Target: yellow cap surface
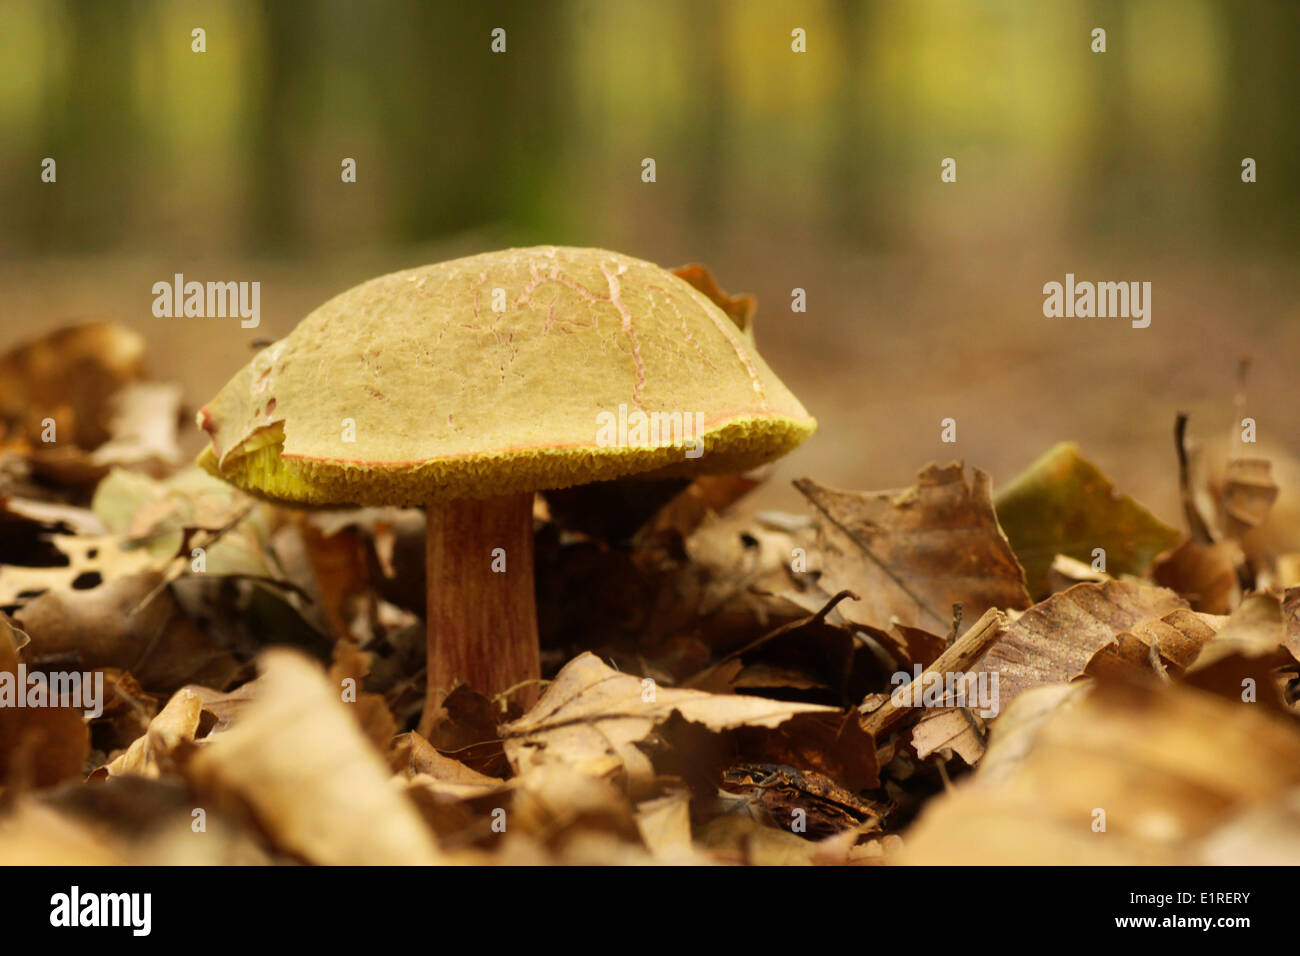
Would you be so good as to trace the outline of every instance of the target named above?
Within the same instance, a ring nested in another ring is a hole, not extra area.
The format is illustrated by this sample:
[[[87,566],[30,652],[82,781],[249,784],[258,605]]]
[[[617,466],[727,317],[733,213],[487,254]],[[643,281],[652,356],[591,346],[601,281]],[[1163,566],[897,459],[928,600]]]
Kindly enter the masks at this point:
[[[300,503],[417,505],[433,500],[550,489],[638,474],[649,477],[742,471],[783,455],[811,435],[817,424],[759,356],[743,310],[730,302],[726,312],[690,283],[651,263],[600,249],[536,247],[483,254],[382,276],[338,295],[307,316],[288,336],[258,353],[197,416],[212,440],[199,464],[241,488],[271,499]],[[700,269],[682,273],[703,286]]]

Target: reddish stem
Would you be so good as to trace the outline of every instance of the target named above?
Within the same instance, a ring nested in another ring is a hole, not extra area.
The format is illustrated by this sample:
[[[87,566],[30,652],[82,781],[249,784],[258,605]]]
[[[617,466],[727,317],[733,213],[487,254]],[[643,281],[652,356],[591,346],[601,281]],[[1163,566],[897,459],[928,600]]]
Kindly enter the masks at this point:
[[[428,675],[425,710],[419,729],[426,735],[439,715],[442,701],[458,682],[491,697],[530,680],[509,697],[526,708],[537,700],[540,666],[533,569],[533,494],[525,493],[480,500],[465,499],[428,504],[426,542]]]

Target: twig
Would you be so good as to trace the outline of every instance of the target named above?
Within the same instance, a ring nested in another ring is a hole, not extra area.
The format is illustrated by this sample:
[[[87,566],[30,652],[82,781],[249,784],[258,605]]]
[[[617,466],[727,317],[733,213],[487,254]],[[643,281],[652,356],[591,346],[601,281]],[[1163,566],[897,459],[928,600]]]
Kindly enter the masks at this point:
[[[963,672],[980,658],[1002,631],[1006,623],[1006,618],[1002,611],[991,607],[970,629],[953,643],[907,687],[920,686],[930,673],[944,674]],[[875,711],[860,718],[860,726],[875,739],[899,725],[918,718],[922,709],[918,706],[895,703],[895,699],[911,699],[910,689],[900,689]]]

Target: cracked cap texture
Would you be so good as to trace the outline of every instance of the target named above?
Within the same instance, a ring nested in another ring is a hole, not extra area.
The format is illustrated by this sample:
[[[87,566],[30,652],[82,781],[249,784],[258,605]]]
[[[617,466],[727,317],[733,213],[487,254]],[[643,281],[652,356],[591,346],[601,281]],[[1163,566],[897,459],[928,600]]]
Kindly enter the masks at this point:
[[[649,262],[598,249],[538,247],[488,253],[381,276],[340,294],[309,314],[288,336],[258,353],[197,416],[212,442],[198,460],[206,470],[262,497],[295,503],[416,505],[435,500],[552,489],[633,475],[662,477],[742,471],[786,454],[816,430],[814,421],[758,354],[750,327],[682,278]],[[702,456],[687,458],[677,420],[701,425]],[[658,443],[652,443],[651,421],[659,425]]]

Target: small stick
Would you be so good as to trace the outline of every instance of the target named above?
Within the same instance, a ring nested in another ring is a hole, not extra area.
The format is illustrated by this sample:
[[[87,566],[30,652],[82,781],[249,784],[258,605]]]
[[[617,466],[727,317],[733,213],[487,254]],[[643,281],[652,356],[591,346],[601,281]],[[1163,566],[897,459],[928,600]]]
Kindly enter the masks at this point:
[[[931,673],[943,674],[961,672],[978,660],[1001,633],[1006,623],[1006,618],[1002,611],[991,607],[974,625],[952,644],[908,686],[917,685]],[[889,699],[875,711],[860,718],[861,728],[877,740],[884,732],[918,717],[921,711],[920,706],[898,705],[894,703],[895,695],[891,694]],[[907,689],[900,689],[905,700],[910,696]]]

